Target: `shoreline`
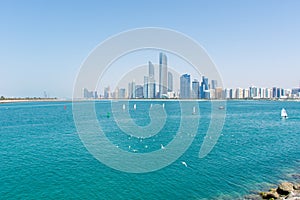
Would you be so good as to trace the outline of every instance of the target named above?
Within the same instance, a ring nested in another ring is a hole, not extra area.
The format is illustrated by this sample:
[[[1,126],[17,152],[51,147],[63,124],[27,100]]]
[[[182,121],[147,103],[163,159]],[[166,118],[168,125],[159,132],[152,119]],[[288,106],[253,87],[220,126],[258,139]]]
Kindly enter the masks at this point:
[[[31,102],[88,102],[93,101],[97,102],[106,101],[191,101],[206,102],[210,101],[215,102],[240,101],[271,101],[278,102],[276,101],[283,102],[300,102],[300,99],[74,99],[76,100],[69,99],[49,98],[45,99],[41,98],[35,98],[37,99],[32,98],[28,99],[24,99],[20,98],[21,99],[2,99],[0,100],[0,104],[8,103],[12,103]]]
[[[0,100],[0,104],[10,103],[29,102],[27,103],[32,102],[62,102],[67,101],[69,100],[59,99],[41,99],[43,98],[39,99],[38,98],[36,99],[8,99]]]

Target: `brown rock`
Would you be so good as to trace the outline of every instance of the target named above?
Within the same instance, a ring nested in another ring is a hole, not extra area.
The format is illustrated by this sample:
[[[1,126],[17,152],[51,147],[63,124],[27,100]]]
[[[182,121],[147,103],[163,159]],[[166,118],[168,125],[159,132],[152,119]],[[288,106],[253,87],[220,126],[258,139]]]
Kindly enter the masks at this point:
[[[300,184],[294,184],[294,189],[296,190],[300,190]]]
[[[278,194],[283,195],[287,195],[294,190],[293,188],[293,184],[288,182],[284,182],[280,184],[279,185],[277,189]]]
[[[264,192],[260,193],[261,197],[264,199],[273,199],[271,198],[275,199],[278,199],[279,198],[279,194],[275,191],[271,191],[267,192]]]
[[[284,199],[289,200],[300,200],[300,191],[296,190],[294,191],[293,191]]]

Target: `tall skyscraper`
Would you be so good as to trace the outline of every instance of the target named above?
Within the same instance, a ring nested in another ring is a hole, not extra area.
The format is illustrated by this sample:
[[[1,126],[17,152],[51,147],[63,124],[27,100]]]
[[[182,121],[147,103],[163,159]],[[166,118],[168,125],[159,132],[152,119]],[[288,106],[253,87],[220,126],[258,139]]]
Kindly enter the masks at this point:
[[[167,83],[168,85],[167,78],[168,74],[166,73],[168,72],[167,67],[167,57],[164,53],[160,53],[159,56],[159,97],[161,98],[165,95],[167,95]]]
[[[218,87],[217,84],[217,80],[211,80],[211,89],[216,89]]]
[[[280,98],[281,98],[282,95],[283,97],[283,93],[281,88],[277,88],[277,96],[275,97]]]
[[[148,93],[147,97],[153,99],[151,98],[155,98],[156,89],[155,87],[154,72],[154,64],[153,66],[152,62],[149,61],[148,66],[149,70],[148,68],[149,72],[148,81]]]
[[[132,81],[132,82],[128,84],[128,98],[136,98],[136,86],[135,81]]]
[[[144,80],[143,93],[143,98],[148,98],[148,83],[149,79],[148,76],[144,76]]]
[[[110,95],[110,87],[108,86],[109,87],[105,87],[104,90],[104,98],[108,99],[108,98],[112,97]]]
[[[173,90],[173,74],[170,72],[168,72],[168,92],[172,92]]]
[[[86,98],[94,98],[94,92],[92,91],[90,91],[86,88],[84,88],[83,91],[83,97]]]
[[[135,98],[143,98],[143,86],[141,85],[136,85],[135,90]]]
[[[277,97],[277,89],[278,88],[274,87],[272,89],[272,97],[275,98]]]
[[[208,99],[209,97],[209,90],[208,77],[207,79],[204,75],[202,78],[202,81],[200,89],[200,96],[201,98],[205,98]]]
[[[199,82],[196,78],[192,83],[192,92],[191,96],[194,100],[195,99],[199,98]]]
[[[191,98],[190,97],[190,75],[188,74],[183,74],[180,78],[180,98],[185,99]]]
[[[124,99],[126,95],[126,91],[125,88],[120,88],[118,94],[118,98],[120,99]]]

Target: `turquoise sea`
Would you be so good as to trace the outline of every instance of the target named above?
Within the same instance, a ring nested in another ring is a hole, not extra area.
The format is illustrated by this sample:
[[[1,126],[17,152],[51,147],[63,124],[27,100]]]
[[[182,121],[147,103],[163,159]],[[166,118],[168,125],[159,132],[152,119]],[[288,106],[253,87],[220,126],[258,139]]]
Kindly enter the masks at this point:
[[[226,119],[223,130],[218,142],[210,153],[206,157],[199,159],[198,154],[210,120],[210,102],[200,101],[201,118],[198,132],[192,144],[180,158],[167,167],[154,172],[138,174],[121,172],[108,167],[93,157],[84,146],[77,133],[73,118],[71,102],[40,102],[10,103],[0,104],[0,199],[242,199],[243,195],[269,187],[269,184],[275,184],[282,180],[290,180],[292,174],[300,174],[300,102],[274,101],[252,101],[228,101],[226,106],[227,112]],[[150,152],[161,148],[161,144],[168,144],[172,139],[178,128],[180,120],[179,106],[177,101],[153,102],[159,104],[164,103],[168,116],[166,124],[160,133],[148,139],[140,140],[124,134],[117,126],[111,113],[110,101],[98,101],[96,105],[97,117],[107,136],[114,144],[127,151]],[[131,111],[131,116],[138,125],[145,125],[149,122],[148,109],[151,102],[143,101],[131,101],[130,108],[135,103],[138,109]],[[284,120],[280,119],[280,112],[282,108],[286,109],[289,115],[288,119]],[[182,161],[186,163],[188,167],[183,166]]]

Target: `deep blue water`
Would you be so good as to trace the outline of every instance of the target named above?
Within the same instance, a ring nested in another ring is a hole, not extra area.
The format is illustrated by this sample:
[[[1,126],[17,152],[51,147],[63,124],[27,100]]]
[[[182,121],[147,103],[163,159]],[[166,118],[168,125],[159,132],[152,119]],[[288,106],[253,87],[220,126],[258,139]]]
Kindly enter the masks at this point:
[[[198,133],[189,149],[176,161],[167,167],[157,171],[143,174],[126,173],[109,168],[94,158],[83,145],[76,130],[72,113],[72,104],[68,102],[41,102],[0,104],[0,199],[138,199],[219,199],[223,198],[234,199],[240,198],[247,193],[261,189],[268,183],[276,183],[280,180],[289,180],[289,173],[300,173],[300,102],[258,101],[227,101],[226,121],[221,135],[213,150],[206,157],[199,159],[198,154],[210,120],[210,102],[199,102],[201,117]],[[142,140],[124,134],[117,126],[112,115],[109,101],[96,102],[97,117],[107,136],[114,144],[127,151],[150,152],[160,149],[162,144],[166,145],[172,140],[180,122],[180,113],[178,107],[178,102],[165,102],[165,109],[168,115],[167,122],[163,129],[156,136]],[[150,102],[137,101],[129,103],[131,107],[136,102],[137,110],[131,110],[131,116],[138,125],[146,125],[149,121],[148,110]],[[284,106],[290,117],[286,120],[280,119],[280,111]],[[188,167],[183,166],[182,161],[186,162]]]

